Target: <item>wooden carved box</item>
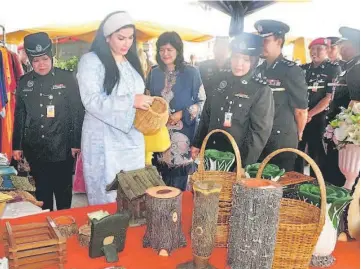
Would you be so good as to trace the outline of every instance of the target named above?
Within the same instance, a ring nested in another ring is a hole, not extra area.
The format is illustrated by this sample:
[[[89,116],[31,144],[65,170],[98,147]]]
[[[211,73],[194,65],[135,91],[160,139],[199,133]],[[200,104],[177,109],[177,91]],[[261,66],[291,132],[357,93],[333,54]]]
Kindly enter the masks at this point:
[[[141,169],[126,172],[122,171],[116,175],[116,179],[112,183],[107,186],[107,191],[117,190],[117,212],[128,211],[130,214],[130,219],[129,226],[133,227],[143,225],[146,223],[145,194],[147,189],[152,187],[161,186],[165,186],[165,183],[163,181],[156,168],[152,166],[148,166],[148,167]]]
[[[5,254],[9,260],[9,269],[20,269],[45,268],[50,265],[55,265],[59,268],[63,268],[66,261],[66,239],[62,236],[53,220],[48,216],[46,222],[42,223],[33,223],[22,225],[12,225],[7,221],[5,225],[5,231],[3,235],[3,239]]]

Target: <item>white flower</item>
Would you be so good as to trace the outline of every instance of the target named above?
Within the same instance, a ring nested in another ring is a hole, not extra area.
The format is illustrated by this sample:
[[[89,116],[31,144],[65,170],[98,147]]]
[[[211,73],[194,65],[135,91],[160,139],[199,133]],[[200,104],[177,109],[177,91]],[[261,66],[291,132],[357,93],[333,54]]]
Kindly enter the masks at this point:
[[[347,137],[348,133],[347,129],[345,125],[341,125],[339,128],[335,129],[335,133],[334,134],[337,140],[340,141],[344,141]]]

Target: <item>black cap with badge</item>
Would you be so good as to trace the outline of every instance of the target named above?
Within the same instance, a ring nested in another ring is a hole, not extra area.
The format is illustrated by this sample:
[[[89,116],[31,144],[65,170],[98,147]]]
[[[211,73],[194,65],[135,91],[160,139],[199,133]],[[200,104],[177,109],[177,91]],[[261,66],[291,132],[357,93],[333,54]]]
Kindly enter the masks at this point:
[[[334,37],[327,37],[328,40],[330,40],[330,45],[332,46],[336,46],[341,38],[340,37],[336,37],[332,36]]]
[[[47,34],[43,32],[38,32],[40,33],[36,33],[25,36],[24,41],[24,47],[26,52],[31,62],[34,57],[35,57],[44,56],[42,55],[47,55],[52,58],[52,44],[51,40]]]
[[[259,35],[248,33],[242,33],[242,34],[235,36],[233,40],[231,42],[231,49],[233,53],[240,53],[245,55],[254,56],[258,56],[262,53],[263,49],[263,39]]]
[[[342,36],[342,37],[340,40],[340,42],[344,40],[348,40],[357,46],[359,46],[360,42],[360,30],[348,27],[341,27],[339,30],[339,31]]]
[[[290,28],[288,25],[282,22],[273,20],[259,20],[254,25],[256,29],[260,36],[265,37],[272,36],[270,35],[283,36],[289,32]]]

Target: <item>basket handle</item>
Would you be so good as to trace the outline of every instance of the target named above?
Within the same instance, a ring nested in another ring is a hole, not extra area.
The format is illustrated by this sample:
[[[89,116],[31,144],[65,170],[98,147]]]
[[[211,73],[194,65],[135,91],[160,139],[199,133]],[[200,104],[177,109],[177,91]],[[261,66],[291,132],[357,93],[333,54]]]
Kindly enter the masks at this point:
[[[205,171],[204,164],[204,157],[206,146],[210,136],[215,133],[222,133],[227,137],[231,144],[235,154],[236,162],[236,171],[237,179],[244,177],[244,172],[242,168],[242,165],[240,152],[237,144],[234,138],[227,132],[223,130],[219,129],[215,129],[208,133],[203,142],[202,145],[199,156],[200,165],[199,163],[198,171]]]
[[[326,208],[326,189],[324,179],[322,174],[318,166],[314,161],[313,159],[303,152],[297,149],[291,148],[284,148],[275,151],[266,157],[261,164],[259,168],[258,172],[256,176],[257,179],[260,179],[262,175],[264,169],[270,160],[275,156],[281,153],[286,152],[291,152],[295,153],[301,157],[310,164],[311,168],[312,168],[316,175],[317,180],[320,187],[321,197],[321,210],[318,230],[320,233],[323,228],[325,222]]]

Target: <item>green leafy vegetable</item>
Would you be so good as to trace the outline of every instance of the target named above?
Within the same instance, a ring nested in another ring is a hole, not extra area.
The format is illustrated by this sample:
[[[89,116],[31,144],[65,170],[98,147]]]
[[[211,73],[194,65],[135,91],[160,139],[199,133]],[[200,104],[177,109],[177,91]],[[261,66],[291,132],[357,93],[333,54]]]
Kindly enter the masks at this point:
[[[331,220],[335,229],[339,226],[339,220],[342,213],[346,206],[351,202],[352,198],[347,190],[343,188],[332,185],[326,185],[326,196],[327,204],[331,204],[331,206],[328,213]],[[301,199],[308,201],[316,206],[320,206],[320,189],[318,185],[308,184],[302,184],[299,188],[299,195]]]

